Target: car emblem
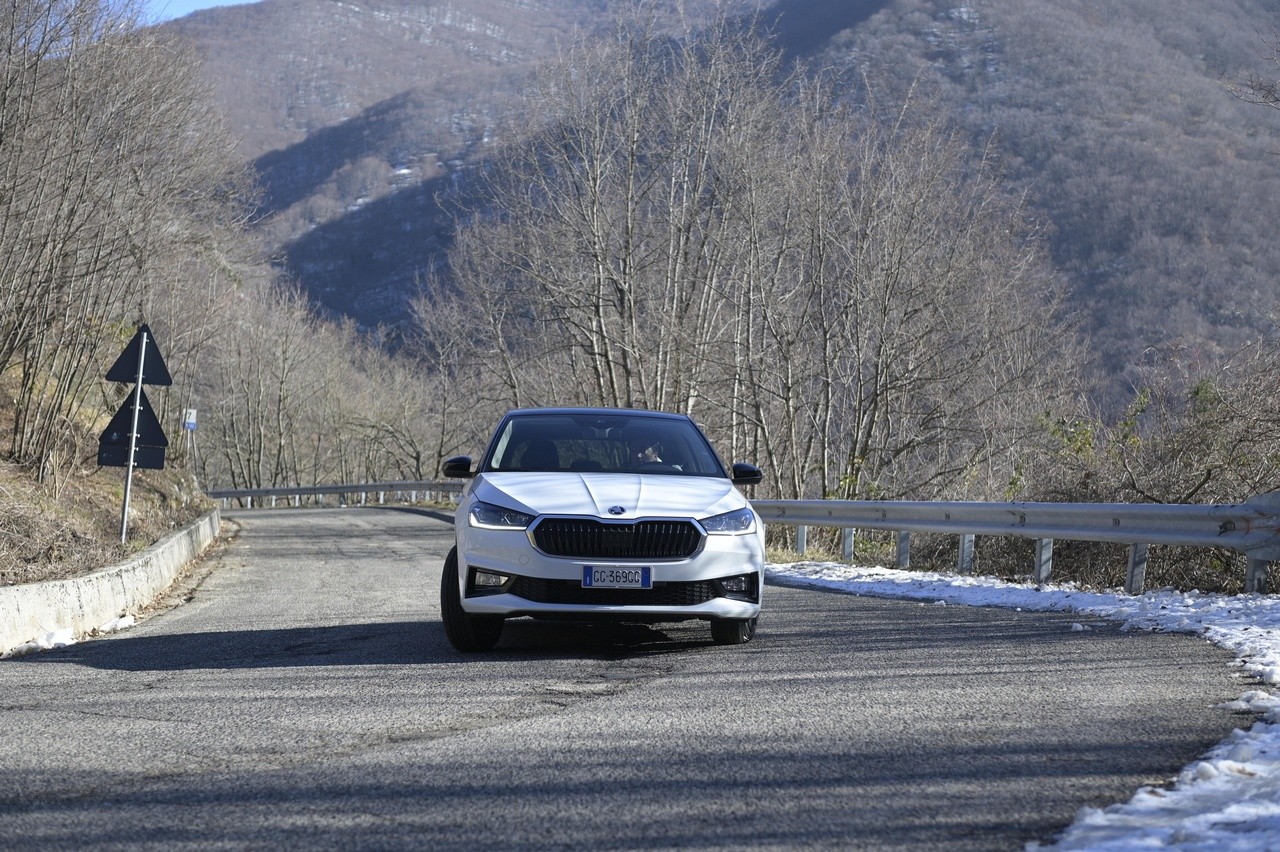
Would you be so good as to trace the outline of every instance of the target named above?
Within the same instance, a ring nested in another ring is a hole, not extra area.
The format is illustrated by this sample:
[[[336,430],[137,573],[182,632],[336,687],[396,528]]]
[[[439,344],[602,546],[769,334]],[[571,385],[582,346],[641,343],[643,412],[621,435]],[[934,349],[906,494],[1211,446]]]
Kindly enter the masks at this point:
[[[608,513],[612,515],[622,515],[626,513],[626,509],[624,507],[615,505],[608,508]]]

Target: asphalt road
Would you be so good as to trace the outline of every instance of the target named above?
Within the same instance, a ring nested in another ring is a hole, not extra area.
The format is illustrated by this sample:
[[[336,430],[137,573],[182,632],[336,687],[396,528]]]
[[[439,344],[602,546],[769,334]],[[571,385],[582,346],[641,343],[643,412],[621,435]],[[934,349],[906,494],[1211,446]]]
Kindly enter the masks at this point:
[[[1248,719],[1214,707],[1245,691],[1226,654],[1189,636],[1121,632],[1113,625],[1060,615],[899,602],[769,586],[756,640],[740,647],[713,647],[705,624],[605,628],[526,621],[510,623],[496,652],[462,658],[447,645],[438,617],[437,578],[453,532],[446,521],[416,510],[368,509],[239,512],[239,536],[204,562],[210,572],[188,601],[111,638],[0,662],[0,849],[111,848],[805,848],[1015,849],[1065,828],[1080,807],[1125,800],[1141,785],[1162,782]]]

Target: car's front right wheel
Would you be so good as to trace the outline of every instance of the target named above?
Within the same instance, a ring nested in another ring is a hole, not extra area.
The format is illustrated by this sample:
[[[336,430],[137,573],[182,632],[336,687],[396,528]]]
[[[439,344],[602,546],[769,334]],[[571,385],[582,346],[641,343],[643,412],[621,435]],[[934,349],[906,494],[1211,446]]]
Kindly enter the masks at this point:
[[[752,639],[756,630],[757,618],[741,619],[718,618],[711,620],[710,624],[713,641],[718,645],[731,645],[744,644]]]
[[[442,618],[447,638],[454,648],[462,652],[478,652],[491,650],[499,640],[503,629],[502,617],[471,615],[462,608],[457,553],[456,546],[448,553],[442,572],[440,602]]]

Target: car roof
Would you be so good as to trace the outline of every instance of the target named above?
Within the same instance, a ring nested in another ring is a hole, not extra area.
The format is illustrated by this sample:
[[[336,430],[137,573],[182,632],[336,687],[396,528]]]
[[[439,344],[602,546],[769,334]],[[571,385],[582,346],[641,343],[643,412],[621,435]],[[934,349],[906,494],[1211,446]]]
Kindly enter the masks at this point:
[[[599,415],[603,416],[614,415],[632,415],[649,416],[658,418],[690,420],[686,415],[652,410],[602,407],[535,407],[509,410],[505,416],[507,418],[520,416],[544,414]]]

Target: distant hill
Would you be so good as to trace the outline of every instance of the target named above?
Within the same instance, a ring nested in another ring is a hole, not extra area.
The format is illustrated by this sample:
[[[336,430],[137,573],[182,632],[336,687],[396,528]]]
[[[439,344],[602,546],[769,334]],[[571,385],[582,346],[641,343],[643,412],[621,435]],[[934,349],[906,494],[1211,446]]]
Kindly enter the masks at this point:
[[[950,0],[782,0],[772,3],[739,0],[735,5],[773,27],[788,57],[840,75],[866,74],[887,97],[916,84],[983,143],[992,141],[1016,192],[1026,192],[1083,318],[1100,369],[1118,395],[1149,364],[1180,354],[1210,360],[1270,327],[1280,290],[1280,244],[1272,234],[1280,213],[1280,113],[1236,102],[1223,83],[1259,69],[1260,34],[1280,30],[1280,6],[1271,0],[1233,0],[1210,4],[1179,0],[987,0],[966,4]],[[398,322],[422,271],[440,262],[449,240],[448,220],[435,204],[439,194],[465,190],[467,169],[485,155],[499,119],[520,110],[519,93],[531,69],[575,29],[591,33],[607,25],[615,4],[602,0],[451,0],[435,4],[401,0],[264,0],[254,5],[212,9],[166,24],[196,42],[207,56],[208,70],[265,186],[264,229],[284,265],[326,309],[369,325]],[[695,20],[715,3],[686,3]]]
[[[1014,187],[1025,189],[1050,236],[1054,260],[1065,273],[1109,393],[1120,393],[1149,367],[1177,360],[1210,362],[1274,326],[1280,293],[1280,244],[1273,237],[1280,210],[1280,113],[1234,100],[1225,84],[1266,68],[1258,60],[1264,36],[1280,31],[1280,4],[1266,0],[1202,3],[1185,0],[995,0],[967,5],[929,0],[894,2],[854,31],[839,34],[824,47],[819,62],[860,69],[893,81],[900,90],[918,72],[978,140],[993,139]]]
[[[463,190],[468,169],[486,154],[492,132],[507,115],[519,110],[519,93],[533,67],[575,33],[592,33],[610,25],[614,14],[604,0],[452,0],[442,3],[378,0],[356,4],[330,0],[263,0],[257,4],[207,9],[164,25],[193,41],[204,54],[208,73],[241,140],[243,154],[256,165],[264,191],[261,226],[282,265],[332,315],[353,317],[364,325],[395,324],[406,319],[405,306],[422,272],[440,263],[449,238],[448,218],[436,207],[438,194]],[[716,0],[689,0],[684,11],[696,19],[716,5]],[[737,0],[745,12],[756,8],[752,0]]]

